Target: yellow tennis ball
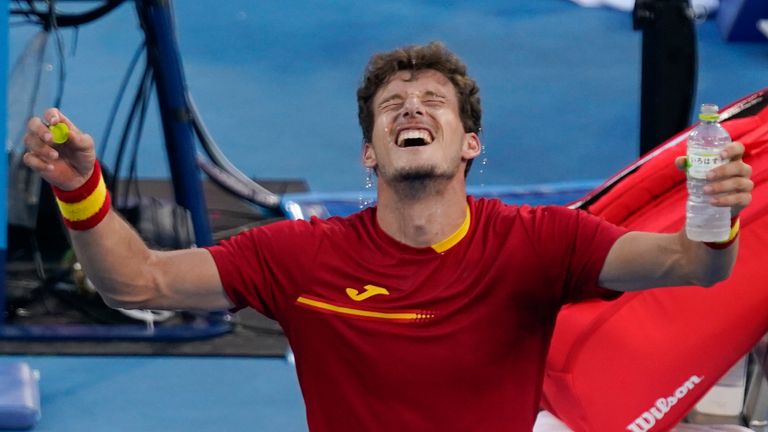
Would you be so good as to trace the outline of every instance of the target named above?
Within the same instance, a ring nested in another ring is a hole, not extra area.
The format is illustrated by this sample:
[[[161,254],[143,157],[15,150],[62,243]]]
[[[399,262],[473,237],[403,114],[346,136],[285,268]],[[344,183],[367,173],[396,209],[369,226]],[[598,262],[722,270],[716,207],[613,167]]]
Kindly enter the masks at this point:
[[[53,143],[58,144],[63,144],[68,140],[69,136],[69,130],[68,126],[64,123],[57,123],[57,124],[49,126],[49,130],[51,131]]]

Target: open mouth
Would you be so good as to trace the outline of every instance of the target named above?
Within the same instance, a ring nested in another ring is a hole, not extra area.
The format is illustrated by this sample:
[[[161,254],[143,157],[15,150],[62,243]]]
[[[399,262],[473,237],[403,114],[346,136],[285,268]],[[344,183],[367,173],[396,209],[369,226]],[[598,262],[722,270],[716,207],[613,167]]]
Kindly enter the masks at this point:
[[[430,144],[433,140],[432,134],[428,130],[422,129],[407,129],[399,132],[397,139],[397,146],[402,148],[411,147],[422,146]]]

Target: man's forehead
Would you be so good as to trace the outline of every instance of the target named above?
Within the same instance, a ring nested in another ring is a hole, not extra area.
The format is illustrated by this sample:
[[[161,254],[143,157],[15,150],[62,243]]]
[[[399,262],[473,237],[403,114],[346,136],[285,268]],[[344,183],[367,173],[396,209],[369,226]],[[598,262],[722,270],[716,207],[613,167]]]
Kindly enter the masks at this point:
[[[389,80],[383,84],[377,93],[377,98],[385,94],[390,94],[402,91],[426,91],[433,90],[453,91],[454,89],[450,80],[441,73],[435,70],[429,69],[421,70],[405,70],[399,71],[389,78]]]

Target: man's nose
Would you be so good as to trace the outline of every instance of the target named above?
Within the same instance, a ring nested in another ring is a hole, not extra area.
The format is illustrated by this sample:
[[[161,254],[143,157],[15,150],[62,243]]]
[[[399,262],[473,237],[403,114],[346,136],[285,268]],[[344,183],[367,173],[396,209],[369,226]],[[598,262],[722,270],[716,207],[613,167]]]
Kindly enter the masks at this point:
[[[403,117],[416,117],[424,115],[424,109],[423,105],[418,97],[413,95],[406,99],[404,104],[402,113]]]

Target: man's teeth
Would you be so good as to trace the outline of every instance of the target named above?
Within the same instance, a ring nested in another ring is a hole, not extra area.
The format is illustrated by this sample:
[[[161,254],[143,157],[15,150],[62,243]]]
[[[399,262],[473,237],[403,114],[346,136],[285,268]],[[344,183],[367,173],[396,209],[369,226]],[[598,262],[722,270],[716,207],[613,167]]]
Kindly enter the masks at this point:
[[[413,129],[411,130],[405,130],[399,133],[397,145],[401,147],[407,146],[406,145],[407,140],[417,140],[422,141],[418,144],[429,144],[432,142],[432,138],[431,134],[427,131],[422,129]]]

